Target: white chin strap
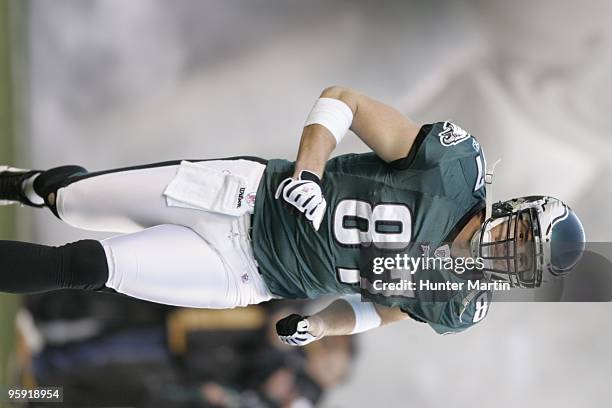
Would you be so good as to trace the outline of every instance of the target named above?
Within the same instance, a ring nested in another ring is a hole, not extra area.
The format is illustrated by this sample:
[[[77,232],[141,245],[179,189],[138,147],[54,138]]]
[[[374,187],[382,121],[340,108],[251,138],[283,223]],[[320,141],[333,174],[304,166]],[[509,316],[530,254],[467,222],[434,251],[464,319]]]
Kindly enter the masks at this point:
[[[490,219],[492,214],[493,192],[492,184],[494,172],[496,167],[501,161],[501,159],[496,160],[490,168],[490,169],[485,172],[485,188],[486,192],[485,205],[485,222]],[[482,232],[480,228],[473,236],[471,240],[471,250],[474,257],[479,256],[478,251],[480,239]],[[493,227],[499,224],[502,220],[496,220],[496,222],[491,223],[484,232],[483,242],[487,243],[491,241],[490,236],[490,232]]]
[[[494,172],[496,167],[501,161],[501,159],[496,160],[490,168],[490,169],[486,171],[485,178],[486,199],[485,204],[486,202],[485,215],[485,221],[491,218],[492,213],[493,195],[493,190],[492,185]]]

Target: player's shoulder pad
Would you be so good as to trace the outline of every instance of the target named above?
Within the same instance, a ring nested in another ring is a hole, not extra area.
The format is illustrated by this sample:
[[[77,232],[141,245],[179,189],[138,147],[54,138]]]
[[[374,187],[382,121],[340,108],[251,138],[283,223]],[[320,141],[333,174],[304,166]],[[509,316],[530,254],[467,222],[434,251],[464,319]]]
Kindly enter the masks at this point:
[[[451,122],[443,122],[437,134],[440,161],[444,161],[446,170],[445,174],[451,173],[455,174],[460,171],[463,175],[467,186],[472,196],[478,199],[484,199],[485,189],[486,160],[484,152],[479,142],[469,133],[457,125]],[[468,191],[462,188],[461,193]],[[451,167],[453,162],[456,167]]]
[[[435,129],[437,140],[445,158],[461,158],[469,156],[473,156],[481,153],[481,146],[474,136],[456,124],[449,121],[437,123]]]
[[[480,145],[472,135],[457,125],[449,121],[427,124],[422,126],[414,141],[410,151],[406,157],[391,162],[390,165],[396,169],[421,168],[435,166],[441,161],[468,156],[480,151]]]
[[[492,296],[491,291],[481,290],[472,290],[462,297],[461,301],[457,303],[453,302],[449,302],[447,310],[441,315],[439,320],[435,322],[429,322],[429,325],[439,334],[452,334],[461,332],[473,326],[481,321],[487,316],[491,302]]]
[[[449,334],[461,332],[473,326],[481,321],[487,316],[492,299],[492,292],[485,290],[473,289],[475,290],[463,291],[456,293],[456,295],[444,302],[443,306],[439,302],[419,302],[408,304],[400,305],[400,309],[415,321],[419,322],[426,323],[431,327],[439,334]],[[437,308],[438,305],[443,307]]]
[[[470,134],[459,126],[449,121],[442,122],[442,128],[437,134],[439,141],[442,146],[448,147],[453,146],[468,140],[471,136]]]
[[[459,323],[471,325],[479,322],[485,318],[488,312],[492,298],[492,293],[487,290],[472,290],[462,299],[459,315]]]

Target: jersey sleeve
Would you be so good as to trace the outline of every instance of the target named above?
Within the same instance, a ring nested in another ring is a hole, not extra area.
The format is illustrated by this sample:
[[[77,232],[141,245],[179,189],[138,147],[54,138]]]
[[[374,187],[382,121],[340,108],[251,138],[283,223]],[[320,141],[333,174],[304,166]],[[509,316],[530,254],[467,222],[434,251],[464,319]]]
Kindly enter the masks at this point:
[[[427,172],[436,171],[440,176],[441,182],[452,190],[463,193],[467,191],[477,199],[484,199],[484,191],[486,167],[486,160],[481,146],[475,137],[454,123],[446,121],[423,125],[420,130],[407,157],[389,163],[391,167],[398,171]],[[463,181],[458,183],[458,174],[463,174]]]
[[[417,304],[413,303],[408,305],[402,306],[401,309],[416,321],[428,323],[433,330],[440,334],[449,334],[462,332],[483,320],[487,316],[491,301],[491,292],[475,290],[469,292],[465,295],[458,293],[452,300],[442,303],[433,303],[421,302]]]

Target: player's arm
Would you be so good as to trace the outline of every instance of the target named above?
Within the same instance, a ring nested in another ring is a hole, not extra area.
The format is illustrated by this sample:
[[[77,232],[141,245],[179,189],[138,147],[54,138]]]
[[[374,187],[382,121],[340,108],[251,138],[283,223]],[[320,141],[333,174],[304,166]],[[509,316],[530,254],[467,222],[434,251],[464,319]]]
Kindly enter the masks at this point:
[[[319,97],[330,103],[319,106],[321,99],[318,100],[303,130],[294,175],[297,178],[302,170],[308,170],[322,177],[325,165],[333,150],[349,128],[382,159],[389,162],[406,157],[420,129],[418,125],[390,106],[349,88],[337,86],[332,86],[324,90]],[[347,129],[338,122],[346,118]],[[337,104],[328,99],[339,101],[342,105]],[[343,105],[349,109],[342,113]],[[348,117],[349,112],[352,118]]]
[[[396,321],[408,319],[408,315],[403,312],[398,308],[391,308],[368,302],[361,302],[358,295],[338,299],[316,314],[306,317],[295,314],[288,316],[277,323],[277,332],[282,342],[292,345],[304,345],[326,336],[343,335],[349,335],[364,332]]]
[[[326,202],[321,190],[321,181],[326,163],[335,147],[350,128],[364,142],[382,159],[388,162],[405,157],[410,150],[420,129],[420,127],[393,108],[385,104],[349,88],[333,86],[324,90],[312,109],[303,130],[293,176],[284,180],[278,187],[276,194],[277,199],[281,198],[302,213],[313,225],[317,231],[326,208]]]

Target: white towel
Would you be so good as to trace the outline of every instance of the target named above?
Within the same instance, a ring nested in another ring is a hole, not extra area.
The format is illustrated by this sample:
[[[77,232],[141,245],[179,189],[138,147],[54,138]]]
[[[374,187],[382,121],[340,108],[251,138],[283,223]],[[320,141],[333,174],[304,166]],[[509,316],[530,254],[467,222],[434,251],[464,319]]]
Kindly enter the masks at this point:
[[[187,208],[209,211],[236,216],[242,215],[252,210],[252,206],[245,204],[245,195],[251,193],[252,188],[245,177],[228,171],[215,169],[213,163],[207,162],[194,162],[182,161],[174,178],[165,189],[164,194],[168,206]]]

